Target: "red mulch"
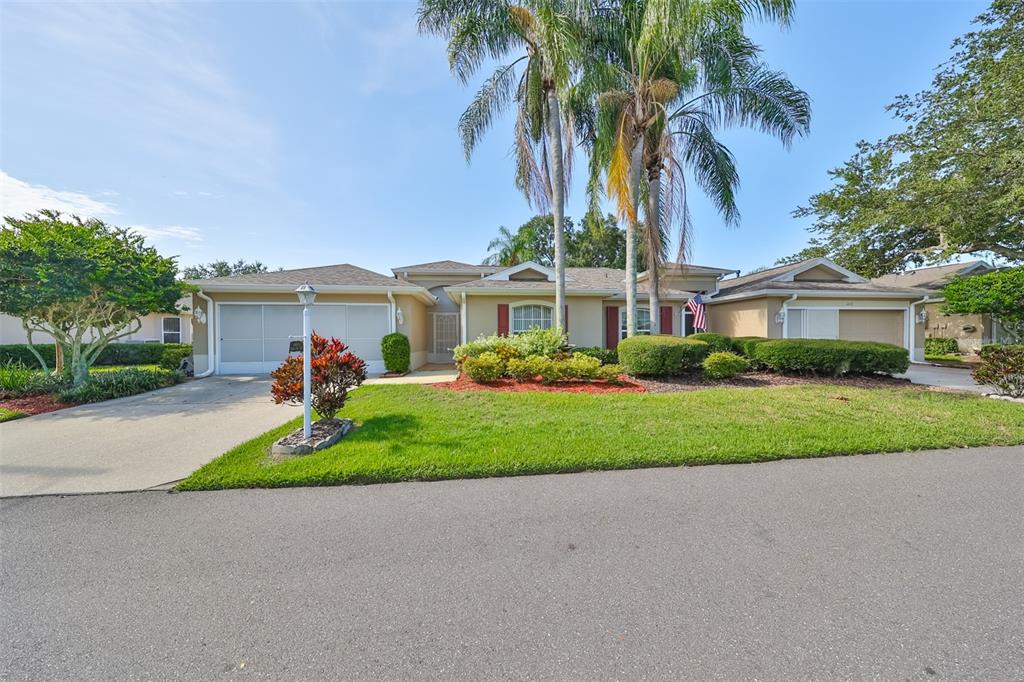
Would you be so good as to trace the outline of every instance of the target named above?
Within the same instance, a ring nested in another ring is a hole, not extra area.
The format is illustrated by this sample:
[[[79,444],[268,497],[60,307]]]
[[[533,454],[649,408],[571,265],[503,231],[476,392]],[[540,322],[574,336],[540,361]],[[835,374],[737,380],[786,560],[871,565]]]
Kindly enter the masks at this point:
[[[631,379],[623,378],[623,383],[618,385],[605,382],[560,382],[556,384],[544,384],[538,381],[518,381],[505,379],[485,384],[477,383],[470,380],[464,375],[460,375],[458,379],[452,382],[433,384],[434,387],[460,391],[482,390],[487,391],[512,392],[532,392],[581,393],[601,394],[608,393],[637,393],[644,392],[645,388]]]
[[[62,403],[54,394],[45,394],[43,395],[31,396],[16,398],[8,398],[0,399],[0,406],[6,409],[31,415],[51,412],[74,406],[70,403]]]

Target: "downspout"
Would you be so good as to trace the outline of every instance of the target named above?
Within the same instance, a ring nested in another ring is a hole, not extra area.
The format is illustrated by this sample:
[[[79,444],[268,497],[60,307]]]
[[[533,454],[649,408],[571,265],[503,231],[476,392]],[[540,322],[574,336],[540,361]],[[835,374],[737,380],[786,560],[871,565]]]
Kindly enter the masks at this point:
[[[396,303],[392,292],[389,288],[387,292],[387,297],[389,301],[390,318],[389,329],[390,333],[396,333]]]
[[[461,294],[461,304],[460,308],[461,316],[460,314],[461,321],[462,343],[468,342],[467,335],[467,298],[466,293],[464,290]]]
[[[787,332],[788,326],[788,308],[789,304],[797,300],[799,294],[793,294],[790,298],[783,302],[782,307],[783,318],[782,319],[782,334],[781,338],[785,339],[789,336]]]
[[[215,348],[213,331],[214,323],[214,312],[215,308],[213,300],[205,294],[199,289],[195,294],[207,302],[207,317],[206,321],[207,331],[207,347],[208,367],[204,372],[195,375],[195,378],[204,378],[213,374],[216,368],[214,348]]]
[[[926,304],[931,300],[929,295],[917,301],[910,303],[908,311],[909,318],[908,322],[909,330],[909,349],[911,362],[916,362],[923,363],[925,359],[922,352],[922,356],[919,361],[914,358],[914,354],[916,350],[916,315],[915,310],[918,305]]]

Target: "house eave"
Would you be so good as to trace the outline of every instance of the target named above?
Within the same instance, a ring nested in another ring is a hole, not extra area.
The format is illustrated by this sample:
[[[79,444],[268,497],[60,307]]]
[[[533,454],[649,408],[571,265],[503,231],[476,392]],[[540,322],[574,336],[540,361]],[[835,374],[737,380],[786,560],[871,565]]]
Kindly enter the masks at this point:
[[[891,292],[887,291],[841,290],[805,290],[783,289],[764,289],[727,295],[721,295],[705,298],[705,304],[712,305],[725,302],[766,297],[788,297],[795,294],[802,298],[869,298],[915,299],[926,293],[918,291]]]
[[[435,303],[437,299],[425,289],[420,287],[399,286],[395,287],[383,286],[353,285],[330,285],[312,283],[317,293],[332,294],[377,294],[412,295],[426,303],[431,304]],[[268,293],[294,293],[296,286],[289,284],[259,284],[225,283],[215,284],[211,283],[202,285],[203,290],[208,293],[251,293],[255,294]]]

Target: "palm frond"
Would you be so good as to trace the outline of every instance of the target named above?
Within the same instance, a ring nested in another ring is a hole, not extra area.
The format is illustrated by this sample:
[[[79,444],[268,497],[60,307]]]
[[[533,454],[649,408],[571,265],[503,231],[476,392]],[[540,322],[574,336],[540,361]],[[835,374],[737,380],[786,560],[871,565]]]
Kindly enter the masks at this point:
[[[632,127],[627,114],[623,112],[620,116],[615,142],[612,151],[607,173],[607,193],[609,197],[616,201],[618,217],[627,220],[635,223],[637,215],[635,203],[630,184],[630,178],[632,167],[631,159],[632,143]]]
[[[516,76],[515,66],[521,59],[508,65],[500,66],[484,83],[460,118],[458,127],[467,161],[471,156],[482,135],[490,126],[496,117],[506,109],[514,97]]]
[[[677,122],[674,134],[681,135],[679,161],[693,173],[695,181],[712,200],[718,210],[728,224],[736,224],[739,220],[739,212],[736,203],[736,194],[739,184],[739,178],[734,158],[729,149],[715,138],[713,130],[699,117],[686,117]]]

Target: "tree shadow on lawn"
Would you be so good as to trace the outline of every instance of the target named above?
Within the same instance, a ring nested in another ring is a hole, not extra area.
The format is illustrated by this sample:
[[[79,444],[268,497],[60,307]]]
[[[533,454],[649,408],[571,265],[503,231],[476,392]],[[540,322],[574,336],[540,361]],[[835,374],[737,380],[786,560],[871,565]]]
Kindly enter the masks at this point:
[[[343,448],[346,442],[383,442],[388,444],[389,454],[401,457],[407,443],[413,442],[420,446],[431,446],[440,448],[457,449],[461,444],[455,439],[430,439],[424,438],[423,420],[419,417],[411,414],[398,414],[371,417],[362,422],[337,445],[330,449]]]

